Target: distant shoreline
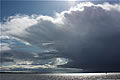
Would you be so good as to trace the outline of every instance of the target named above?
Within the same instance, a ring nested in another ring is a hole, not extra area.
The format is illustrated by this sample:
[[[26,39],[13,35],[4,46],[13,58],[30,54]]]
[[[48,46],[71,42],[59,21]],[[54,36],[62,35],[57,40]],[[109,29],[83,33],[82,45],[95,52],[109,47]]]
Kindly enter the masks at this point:
[[[0,72],[0,74],[61,74],[62,72],[27,72],[19,71],[21,72],[17,71],[15,71],[11,72],[13,71],[10,71],[6,72]],[[72,73],[107,73],[105,74],[112,73],[120,73],[120,71],[116,72],[68,72],[64,73],[64,71],[63,74],[66,74],[69,73],[67,74]]]

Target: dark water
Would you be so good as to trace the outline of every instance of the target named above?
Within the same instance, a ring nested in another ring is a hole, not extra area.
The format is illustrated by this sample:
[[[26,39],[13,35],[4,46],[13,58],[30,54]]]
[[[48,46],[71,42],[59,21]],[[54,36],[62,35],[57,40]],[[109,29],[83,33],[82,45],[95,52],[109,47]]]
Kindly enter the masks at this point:
[[[70,73],[56,74],[2,74],[4,73],[0,74],[0,80],[120,80],[120,73],[106,73],[108,74],[104,73]]]

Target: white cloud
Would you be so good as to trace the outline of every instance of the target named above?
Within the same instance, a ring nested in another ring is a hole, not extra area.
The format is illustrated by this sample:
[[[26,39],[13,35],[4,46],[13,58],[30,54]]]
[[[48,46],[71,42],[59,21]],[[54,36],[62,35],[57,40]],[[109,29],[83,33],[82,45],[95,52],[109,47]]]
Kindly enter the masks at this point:
[[[9,40],[9,36],[0,36],[0,52],[4,51],[8,51],[12,49],[8,46],[10,46],[10,44],[2,41],[5,40]]]
[[[25,15],[21,16],[22,15],[13,16],[6,22],[2,24],[2,30],[4,30],[3,34],[6,35],[14,37],[29,44],[31,45],[29,46],[36,46],[40,49],[45,47],[44,51],[50,52],[52,51],[47,49],[53,49],[53,51],[57,51],[58,55],[72,59],[73,63],[73,67],[75,63],[75,65],[86,63],[84,64],[91,64],[89,65],[96,63],[93,56],[97,56],[100,61],[103,61],[96,55],[106,54],[106,52],[112,55],[115,51],[118,56],[117,51],[120,52],[118,48],[117,44],[120,44],[119,40],[120,32],[120,4],[111,4],[107,3],[101,4],[94,4],[89,2],[87,3],[81,3],[74,7],[73,7],[67,11],[64,11],[60,13],[56,13],[56,16],[54,17],[39,15],[33,15],[29,16]],[[57,58],[56,61],[57,66],[60,62],[62,66],[64,64],[66,63],[61,62],[61,58]],[[114,51],[113,52],[113,53],[110,52]],[[56,58],[55,55],[54,58]],[[111,50],[113,51],[108,51]],[[111,56],[110,59],[111,61]]]
[[[63,64],[67,64],[68,62],[67,59],[64,58],[56,58],[51,60],[48,60],[48,62],[46,64],[38,63],[36,61],[25,61],[25,60],[21,60],[20,59],[19,60],[17,59],[13,63],[12,62],[8,62],[7,64],[5,63],[2,64],[2,66],[0,67],[0,70],[10,70],[10,69],[16,69],[16,68],[21,69],[22,68],[22,69],[39,69],[39,68],[43,68],[44,69],[44,68],[57,68],[58,65],[63,65]],[[10,65],[9,63],[11,63]],[[44,60],[45,61],[45,60]],[[53,64],[54,63],[54,64]],[[11,65],[12,64],[12,65]]]
[[[57,13],[55,18],[47,16],[39,15],[34,15],[30,16],[24,15],[23,16],[21,15],[11,16],[9,20],[3,24],[2,23],[2,28],[4,28],[5,32],[2,33],[4,34],[11,35],[19,38],[31,43],[32,42],[37,42],[38,44],[42,41],[49,41],[47,40],[55,41],[54,37],[55,38],[59,40],[59,38],[65,38],[63,36],[72,32],[74,32],[73,34],[77,33],[77,28],[81,28],[80,32],[78,32],[78,34],[83,34],[87,32],[88,26],[90,26],[89,23],[94,23],[91,21],[92,22],[85,21],[88,19],[89,21],[92,17],[94,19],[93,21],[98,18],[104,16],[112,17],[115,18],[114,16],[115,14],[118,15],[117,13],[119,13],[120,9],[120,5],[118,4],[113,5],[111,4],[106,3],[104,4],[98,4],[96,5],[92,3],[88,2],[86,3],[81,3],[74,7],[73,7],[67,11],[64,11],[60,13]],[[86,26],[85,29],[81,26]],[[107,12],[107,10],[111,11],[109,12]],[[106,12],[104,12],[105,10]],[[117,11],[114,11],[115,10]],[[89,14],[90,13],[92,14]]]
[[[14,34],[18,35],[23,33],[25,29],[37,23],[37,20],[33,19],[31,19],[33,18],[26,15],[21,16],[23,15],[19,16],[21,15],[15,15],[17,16],[10,16],[6,22],[1,25],[2,26],[2,30],[3,30],[7,31],[5,32],[9,34]],[[4,32],[1,33],[4,35]]]
[[[1,48],[0,47],[0,52],[3,51],[8,51],[12,49],[8,46],[10,45],[5,43],[4,44],[0,44]]]

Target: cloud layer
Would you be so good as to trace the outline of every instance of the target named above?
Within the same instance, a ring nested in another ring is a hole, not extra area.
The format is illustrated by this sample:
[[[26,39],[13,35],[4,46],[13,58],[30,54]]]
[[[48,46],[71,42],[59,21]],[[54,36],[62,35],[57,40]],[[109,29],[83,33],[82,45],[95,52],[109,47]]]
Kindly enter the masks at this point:
[[[86,3],[81,3],[76,6],[71,8],[67,11],[64,11],[60,13],[56,13],[55,17],[46,16],[40,15],[33,15],[29,16],[27,15],[18,15],[9,17],[9,19],[4,23],[2,23],[2,33],[3,35],[15,38],[16,41],[18,40],[17,44],[13,45],[11,45],[12,47],[7,46],[6,51],[3,48],[1,52],[2,56],[3,55],[3,63],[8,62],[4,60],[6,57],[4,57],[6,55],[10,60],[8,60],[8,61],[14,62],[18,62],[13,60],[30,61],[26,63],[22,63],[22,64],[26,64],[30,62],[30,64],[35,64],[33,63],[37,62],[39,66],[42,65],[48,65],[56,67],[60,66],[62,67],[73,68],[77,68],[94,71],[101,71],[108,70],[110,71],[119,70],[120,65],[119,60],[120,54],[120,4],[111,4],[107,3],[101,4],[95,4],[88,2]],[[18,45],[21,45],[19,44],[24,44],[21,49]],[[12,55],[12,59],[11,59],[11,55]]]

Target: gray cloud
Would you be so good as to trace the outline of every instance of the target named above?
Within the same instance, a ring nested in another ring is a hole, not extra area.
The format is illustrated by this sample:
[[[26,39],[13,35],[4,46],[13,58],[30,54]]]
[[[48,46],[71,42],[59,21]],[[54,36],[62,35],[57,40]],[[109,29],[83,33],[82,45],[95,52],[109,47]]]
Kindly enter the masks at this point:
[[[69,59],[69,63],[61,67],[66,67],[79,68],[98,71],[111,70],[119,70],[120,65],[119,61],[120,61],[119,57],[120,57],[120,29],[120,4],[114,4],[114,5],[106,3],[104,4],[97,4],[97,5],[90,3],[81,3],[75,7],[71,8],[70,10],[61,12],[62,13],[57,13],[55,18],[50,17],[48,16],[44,16],[40,15],[40,16],[36,15],[28,16],[27,15],[14,17],[4,24],[1,25],[4,26],[5,30],[4,35],[7,35],[15,37],[30,44],[32,46],[37,46],[38,48],[51,49],[56,50],[55,54],[57,54],[57,56],[62,57]],[[46,57],[47,55],[38,54],[39,58],[38,59]],[[26,51],[28,52],[28,54],[22,52],[24,55],[23,59],[24,57],[28,55],[30,51]],[[45,43],[52,43],[52,45],[42,45]],[[22,26],[18,26],[21,25],[22,23]],[[56,56],[53,57],[56,58]]]

